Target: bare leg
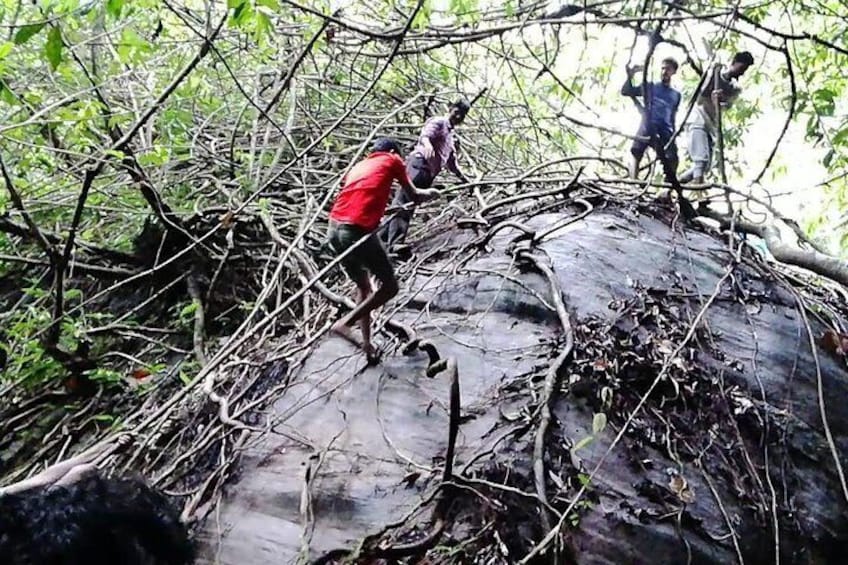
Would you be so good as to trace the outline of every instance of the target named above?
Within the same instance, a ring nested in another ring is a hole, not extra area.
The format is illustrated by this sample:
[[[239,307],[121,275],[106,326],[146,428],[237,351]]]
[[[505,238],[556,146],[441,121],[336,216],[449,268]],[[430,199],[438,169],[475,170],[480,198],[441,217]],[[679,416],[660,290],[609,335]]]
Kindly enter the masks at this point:
[[[349,314],[344,316],[331,327],[331,330],[338,335],[359,348],[364,348],[364,343],[352,333],[352,325],[345,322]],[[357,305],[362,304],[368,297],[371,293],[372,289],[368,275],[362,272],[358,280],[354,281],[357,287]],[[363,331],[363,338],[370,335],[370,331]]]
[[[397,283],[393,280],[387,283],[382,284],[376,292],[371,293],[371,286],[366,277],[365,283],[361,281],[357,283],[360,294],[360,301],[357,306],[337,322],[332,328],[335,333],[361,347],[369,357],[373,355],[373,348],[370,342],[370,313],[380,307],[398,293]],[[351,332],[351,327],[359,321],[363,332],[363,342],[359,343]]]
[[[369,358],[369,362],[374,360],[374,353],[371,343],[370,312],[382,306],[398,293],[398,284],[384,247],[375,233],[371,233],[362,243],[362,247],[359,251],[358,268],[354,269],[348,269],[348,274],[353,278],[358,290],[358,304],[348,313],[333,325],[332,331],[361,347]],[[361,343],[357,342],[352,333],[352,328],[358,321],[361,328],[363,339]],[[374,292],[369,276],[366,271],[370,271],[380,282],[379,288]]]
[[[343,320],[339,320],[331,327],[331,331],[340,337],[341,337],[350,343],[359,348],[363,347],[361,340],[353,334],[351,327],[343,323]]]
[[[363,342],[362,347],[369,359],[374,356],[374,350],[371,341],[371,318],[370,313],[366,313],[359,319],[359,323]],[[358,304],[362,304],[374,292],[369,277],[366,276],[362,282],[358,286],[358,292],[359,296]]]
[[[631,179],[636,179],[638,176],[639,167],[641,158],[632,155],[629,171],[629,175]]]
[[[698,166],[694,166],[692,170],[688,171],[680,181],[687,184],[702,185],[704,182],[703,172],[699,172]],[[693,190],[691,193],[691,200],[696,201],[700,200],[705,196],[706,192],[701,190]]]
[[[662,164],[665,182],[674,186],[675,185],[679,184],[677,175],[677,171],[679,164],[675,154],[671,153],[672,154],[666,154],[664,158],[661,160]]]
[[[383,305],[398,293],[398,287],[396,282],[382,284],[377,291],[370,294],[352,310],[335,324],[333,328],[337,333],[350,332],[350,327],[363,318],[370,318],[370,313]],[[369,328],[369,339],[370,337],[370,326]]]

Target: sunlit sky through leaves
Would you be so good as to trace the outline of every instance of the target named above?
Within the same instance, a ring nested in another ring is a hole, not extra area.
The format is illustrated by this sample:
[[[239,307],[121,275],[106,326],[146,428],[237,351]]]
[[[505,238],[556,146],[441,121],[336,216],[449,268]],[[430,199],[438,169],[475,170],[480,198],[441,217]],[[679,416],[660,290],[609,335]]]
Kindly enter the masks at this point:
[[[676,23],[665,33],[686,45],[703,68],[714,62],[727,63],[738,49],[751,51],[757,63],[741,80],[742,96],[727,118],[744,129],[735,145],[731,140],[727,153],[728,182],[761,198],[771,194],[778,210],[801,221],[823,215],[836,222],[837,210],[827,205],[821,184],[830,177],[821,162],[829,147],[817,146],[805,139],[806,117],[795,117],[761,186],[751,186],[767,159],[786,120],[790,87],[782,55],[744,37],[721,36],[721,27],[710,23],[687,22],[685,26]],[[560,50],[552,69],[569,86],[575,81],[582,86],[582,104],[569,98],[560,88],[544,94],[552,79],[546,75],[534,82],[532,71],[525,74],[523,88],[533,91],[546,102],[548,109],[541,108],[540,113],[560,111],[569,116],[631,135],[637,131],[640,117],[631,101],[619,95],[627,62],[642,64],[648,49],[647,37],[639,37],[634,45],[634,31],[614,26],[580,26],[581,16],[574,16],[575,25],[559,25]],[[574,126],[587,143],[584,152],[596,151],[625,160],[628,156],[629,140],[602,131]],[[465,68],[472,78],[465,86],[471,91],[483,86],[507,88],[512,76],[490,59],[487,64]],[[521,33],[508,33],[503,36],[506,44],[520,50],[525,39],[532,46],[551,45],[552,30],[529,22]],[[689,102],[700,78],[690,66],[682,65],[672,84],[684,94],[677,125],[682,123]],[[654,80],[658,80],[660,60],[670,55],[682,63],[687,59],[683,50],[663,42],[655,50],[649,75]],[[431,23],[438,25],[454,22],[450,0],[432,1]],[[686,130],[680,137],[681,172],[689,166]],[[796,81],[799,92],[806,88],[805,74],[796,69]],[[713,59],[707,40],[720,45]],[[776,19],[768,24],[786,28],[787,21]],[[739,112],[751,113],[749,117],[740,120]]]

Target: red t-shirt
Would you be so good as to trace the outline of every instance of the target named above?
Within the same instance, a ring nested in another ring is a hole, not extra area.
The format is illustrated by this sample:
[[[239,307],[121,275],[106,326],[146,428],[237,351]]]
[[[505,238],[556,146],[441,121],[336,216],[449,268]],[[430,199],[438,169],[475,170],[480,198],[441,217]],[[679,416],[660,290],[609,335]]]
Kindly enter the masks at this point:
[[[330,218],[337,222],[355,225],[369,231],[376,229],[387,207],[392,183],[396,180],[402,184],[411,185],[404,162],[398,155],[387,152],[374,152],[351,168],[343,180],[343,186],[331,209]]]

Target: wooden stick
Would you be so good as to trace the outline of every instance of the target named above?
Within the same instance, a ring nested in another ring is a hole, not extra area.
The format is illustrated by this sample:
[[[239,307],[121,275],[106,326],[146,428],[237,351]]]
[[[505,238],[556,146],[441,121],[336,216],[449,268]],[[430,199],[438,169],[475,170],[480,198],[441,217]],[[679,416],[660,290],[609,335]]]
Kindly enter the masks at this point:
[[[724,160],[724,143],[722,127],[722,119],[721,100],[714,99],[716,114],[717,145],[718,163],[722,184],[727,184],[726,172]],[[720,90],[720,83],[721,63],[716,63],[714,68],[713,85],[713,92]],[[727,204],[729,216],[733,214],[732,206],[730,201],[729,192],[725,189],[725,199]]]

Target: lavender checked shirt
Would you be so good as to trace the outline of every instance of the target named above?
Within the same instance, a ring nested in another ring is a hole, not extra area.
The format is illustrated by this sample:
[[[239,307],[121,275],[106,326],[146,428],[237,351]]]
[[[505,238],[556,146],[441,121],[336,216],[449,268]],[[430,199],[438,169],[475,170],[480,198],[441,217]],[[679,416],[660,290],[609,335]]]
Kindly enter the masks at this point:
[[[424,156],[423,146],[421,142],[421,138],[429,138],[434,150],[433,157],[426,159],[427,169],[434,179],[441,171],[445,167],[456,175],[461,176],[455,160],[455,148],[453,128],[447,117],[435,117],[427,120],[421,131],[418,141],[412,153]]]

